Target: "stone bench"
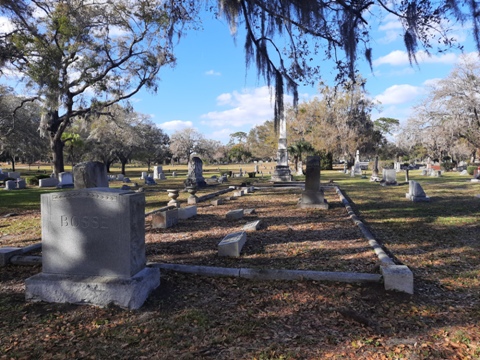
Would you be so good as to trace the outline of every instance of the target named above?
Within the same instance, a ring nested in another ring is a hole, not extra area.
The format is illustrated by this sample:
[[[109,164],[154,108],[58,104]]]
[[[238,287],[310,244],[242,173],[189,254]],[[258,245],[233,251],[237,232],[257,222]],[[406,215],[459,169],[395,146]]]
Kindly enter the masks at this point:
[[[240,232],[233,233],[226,236],[222,240],[218,245],[218,255],[221,256],[239,257],[241,250],[244,245],[246,241],[246,234],[245,230]]]

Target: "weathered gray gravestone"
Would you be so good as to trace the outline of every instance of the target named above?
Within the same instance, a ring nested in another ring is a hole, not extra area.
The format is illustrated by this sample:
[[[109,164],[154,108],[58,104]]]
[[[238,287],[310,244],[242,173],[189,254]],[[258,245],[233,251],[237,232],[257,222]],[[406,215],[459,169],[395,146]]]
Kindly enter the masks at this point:
[[[203,176],[203,164],[202,160],[198,157],[192,157],[188,165],[188,169],[187,178],[185,181],[185,186],[191,186],[204,187],[207,185]]]
[[[305,189],[302,194],[301,201],[300,199],[299,207],[304,208],[309,208],[328,209],[328,204],[324,198],[323,192],[320,188],[320,156],[308,156],[307,159],[306,168]]]
[[[153,178],[159,180],[165,180],[166,178],[164,173],[163,172],[163,167],[161,166],[154,166],[154,174]]]
[[[42,231],[42,272],[26,280],[26,300],[65,303],[88,304],[103,306],[113,303],[119,306],[132,309],[139,308],[153,289],[160,285],[159,269],[146,268],[145,241],[145,194],[105,188],[92,188],[60,193],[41,194]]]
[[[411,180],[409,182],[409,193],[406,193],[406,197],[414,202],[428,202],[431,200],[430,199],[426,194],[421,186],[418,182]]]
[[[73,188],[74,186],[72,173],[70,172],[62,172],[58,174],[58,178],[59,182],[57,186],[57,188]]]
[[[96,161],[92,161],[90,162],[85,162],[77,164],[73,167],[73,171],[74,185],[75,189],[91,188],[100,187],[109,187],[108,179],[107,174],[106,167],[104,163]]]

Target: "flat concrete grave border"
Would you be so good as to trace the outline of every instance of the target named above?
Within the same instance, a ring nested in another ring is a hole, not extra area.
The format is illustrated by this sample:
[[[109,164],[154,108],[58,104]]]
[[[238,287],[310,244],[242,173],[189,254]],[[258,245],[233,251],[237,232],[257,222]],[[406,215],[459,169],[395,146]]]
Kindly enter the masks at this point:
[[[243,218],[244,214],[244,210],[242,209],[235,209],[237,210],[232,210],[228,212],[227,211],[226,218],[228,220],[235,220]]]
[[[12,257],[23,253],[22,248],[16,247],[3,247],[1,248],[0,249],[0,267],[3,267],[7,265]]]
[[[239,232],[233,233],[226,236],[222,240],[218,245],[218,255],[220,256],[239,257],[241,250],[244,245],[246,241],[246,231],[241,231]]]

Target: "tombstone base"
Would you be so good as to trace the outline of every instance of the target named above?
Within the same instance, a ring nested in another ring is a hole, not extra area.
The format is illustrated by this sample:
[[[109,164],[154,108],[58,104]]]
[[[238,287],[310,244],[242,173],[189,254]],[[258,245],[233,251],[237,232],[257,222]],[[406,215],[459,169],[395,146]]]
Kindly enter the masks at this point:
[[[328,209],[329,207],[328,202],[324,199],[324,195],[322,191],[316,191],[306,190],[302,192],[302,196],[297,206],[301,208],[312,209]]]
[[[426,196],[414,196],[408,193],[406,193],[406,198],[412,200],[414,202],[430,202],[430,197]]]
[[[93,305],[103,307],[113,304],[128,309],[137,309],[141,307],[151,292],[160,285],[160,273],[159,269],[153,268],[144,268],[131,278],[124,279],[120,278],[64,275],[40,273],[27,279],[25,283],[26,287],[25,297],[27,301],[43,301],[53,303],[69,303],[83,305]]]
[[[277,165],[274,172],[271,176],[271,181],[278,182],[289,182],[293,180],[293,178],[291,174],[291,172],[288,166],[278,165]]]

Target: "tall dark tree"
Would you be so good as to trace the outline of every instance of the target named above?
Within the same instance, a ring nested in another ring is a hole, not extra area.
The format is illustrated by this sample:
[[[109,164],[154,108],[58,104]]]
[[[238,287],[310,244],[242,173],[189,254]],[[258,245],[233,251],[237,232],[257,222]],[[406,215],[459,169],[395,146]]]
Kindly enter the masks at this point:
[[[106,0],[101,2],[77,0],[43,0],[19,2],[3,1],[0,12],[10,20],[14,30],[0,35],[5,44],[13,46],[18,55],[5,60],[25,77],[31,93],[36,93],[34,99],[40,103],[43,111],[41,126],[42,133],[49,138],[55,173],[61,172],[64,168],[62,135],[74,119],[94,115],[111,105],[131,97],[144,87],[155,90],[160,68],[175,61],[172,52],[172,37],[181,32],[181,25],[191,20],[196,12],[191,1],[163,0]]]

